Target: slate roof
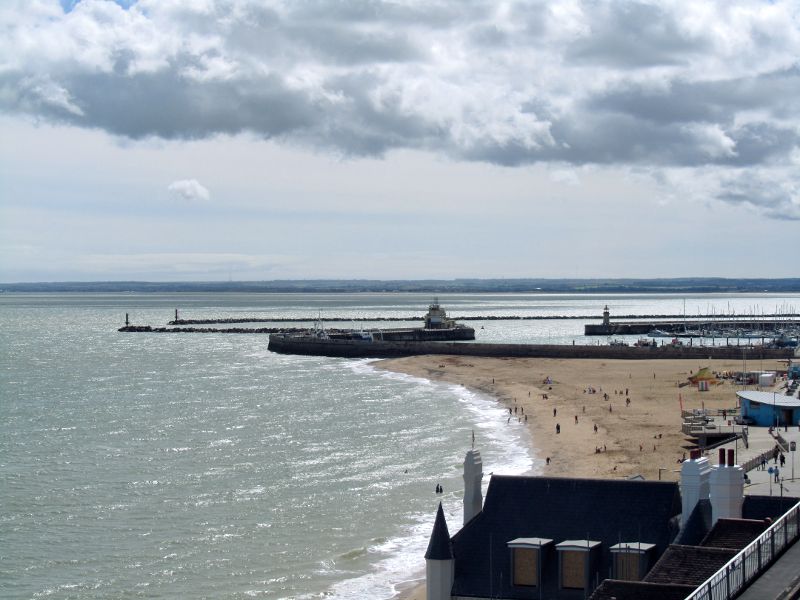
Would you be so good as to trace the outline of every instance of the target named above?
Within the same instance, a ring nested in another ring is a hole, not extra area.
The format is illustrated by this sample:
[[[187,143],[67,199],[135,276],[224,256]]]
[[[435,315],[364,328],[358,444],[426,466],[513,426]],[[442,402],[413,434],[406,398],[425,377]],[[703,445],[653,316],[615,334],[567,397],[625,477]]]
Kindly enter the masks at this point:
[[[797,503],[800,499],[791,497],[745,495],[742,510],[742,518],[745,519],[762,521],[768,518],[775,520]],[[712,528],[712,508],[709,500],[701,500],[692,512],[686,524],[674,541],[675,544],[686,545],[700,545]]]
[[[584,479],[493,475],[490,481],[483,510],[452,538],[455,561],[455,580],[452,593],[457,596],[489,597],[490,593],[507,598],[529,598],[531,593],[530,589],[515,588],[511,583],[511,554],[506,542],[521,537],[539,537],[553,539],[555,544],[565,540],[588,539],[602,541],[598,567],[601,579],[608,573],[611,557],[609,548],[616,543],[639,541],[656,545],[656,556],[664,551],[677,532],[680,498],[677,482]],[[542,569],[545,592],[549,585],[557,586],[557,553],[553,548]]]
[[[643,580],[650,583],[679,584],[698,586],[716,572],[738,553],[738,550],[732,549],[692,546],[671,545],[656,563]]]
[[[764,520],[732,519],[724,519],[720,518],[701,542],[700,546],[741,550],[747,546],[769,527],[770,523]]]
[[[620,581],[606,578],[591,596],[589,600],[683,600],[694,591],[696,586],[672,584],[660,584],[644,582]]]
[[[742,509],[744,519],[721,519],[711,528],[711,503],[707,500],[700,501],[691,514],[684,528],[674,542],[661,557],[646,576],[644,583],[659,584],[660,588],[643,588],[640,583],[610,580],[606,580],[591,597],[592,600],[609,600],[613,598],[620,600],[671,600],[685,585],[691,591],[715,573],[734,556],[768,528],[771,522],[783,514],[797,502],[797,498],[760,496],[745,496]]]
[[[773,522],[800,501],[798,497],[763,496],[745,495],[742,513],[742,518],[761,520],[768,518],[772,519]]]
[[[711,514],[712,516],[712,508],[709,500],[705,499],[699,501],[693,510],[684,526],[674,541],[675,544],[684,545],[699,545],[710,530],[712,525]]]
[[[442,505],[440,501],[438,508],[433,529],[427,550],[425,554],[425,559],[442,560],[448,560],[453,558],[450,537],[443,511]]]

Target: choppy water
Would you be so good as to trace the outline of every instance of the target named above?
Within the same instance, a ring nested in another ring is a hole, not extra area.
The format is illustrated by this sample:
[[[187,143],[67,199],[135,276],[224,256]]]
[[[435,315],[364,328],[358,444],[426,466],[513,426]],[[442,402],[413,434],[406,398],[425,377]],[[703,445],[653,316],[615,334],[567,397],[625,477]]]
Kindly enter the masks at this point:
[[[437,482],[447,491],[442,498],[452,528],[460,524],[461,462],[474,428],[487,472],[520,473],[538,467],[521,427],[509,426],[495,402],[466,390],[375,370],[368,361],[276,355],[268,352],[266,335],[142,335],[117,333],[127,311],[136,323],[164,324],[178,306],[186,318],[246,314],[307,317],[322,309],[330,316],[357,317],[423,313],[428,296],[390,294],[354,295],[0,295],[0,304],[0,596],[11,598],[205,597],[226,598],[391,598],[399,584],[418,574],[439,497],[432,493]],[[474,295],[440,298],[452,314],[598,314],[606,302],[620,313],[676,313],[682,309],[683,297]],[[489,341],[568,341],[582,333],[583,321],[486,322],[478,336]],[[800,305],[800,297],[697,297],[690,306],[738,307]]]

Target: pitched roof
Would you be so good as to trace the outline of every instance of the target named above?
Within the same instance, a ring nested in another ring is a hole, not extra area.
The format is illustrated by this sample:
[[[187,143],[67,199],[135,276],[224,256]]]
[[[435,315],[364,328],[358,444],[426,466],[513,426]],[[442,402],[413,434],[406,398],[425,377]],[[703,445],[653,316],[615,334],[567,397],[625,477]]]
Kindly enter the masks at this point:
[[[743,504],[742,518],[747,519],[758,519],[762,520],[768,518],[775,520],[784,514],[791,508],[800,501],[797,497],[764,496],[746,495]]]
[[[712,515],[711,503],[707,498],[699,501],[692,511],[687,521],[676,538],[673,543],[681,545],[698,545],[711,529],[712,523],[711,515]]]
[[[425,559],[442,560],[448,560],[453,558],[450,536],[443,511],[441,501],[438,508],[433,529],[427,550],[425,554]]]
[[[740,550],[744,548],[754,540],[769,527],[770,523],[764,520],[734,519],[721,519],[716,522],[711,530],[700,543],[701,546]]]
[[[800,499],[791,497],[745,495],[742,507],[742,518],[746,520],[755,520],[762,521],[768,518],[775,520],[797,503]],[[696,506],[685,525],[676,538],[673,543],[681,545],[700,545],[712,528],[712,508],[709,500],[700,500]]]
[[[518,591],[510,585],[510,554],[506,542],[522,537],[536,537],[552,539],[556,544],[565,540],[589,539],[602,541],[602,561],[607,565],[611,559],[609,547],[620,542],[643,542],[656,544],[658,554],[666,548],[677,531],[677,521],[674,517],[680,513],[680,498],[677,484],[672,482],[586,479],[493,475],[490,481],[483,510],[453,537],[453,553],[456,559],[453,595],[488,597],[491,592],[513,598]],[[493,564],[491,581],[486,575]]]
[[[739,552],[734,549],[716,548],[693,546],[671,545],[656,563],[644,579],[645,582],[671,584],[681,584],[697,586],[705,581]]]
[[[695,586],[674,584],[660,584],[644,582],[623,581],[610,579],[605,579],[590,597],[590,600],[683,600],[694,591]]]

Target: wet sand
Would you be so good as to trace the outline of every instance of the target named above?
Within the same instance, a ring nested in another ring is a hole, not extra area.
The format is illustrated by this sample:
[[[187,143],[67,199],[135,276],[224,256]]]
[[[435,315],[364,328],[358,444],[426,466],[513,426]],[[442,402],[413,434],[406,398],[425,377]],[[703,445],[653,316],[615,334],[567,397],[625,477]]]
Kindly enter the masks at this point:
[[[683,408],[731,409],[736,407],[736,392],[740,387],[727,380],[711,385],[708,391],[699,391],[696,385],[679,386],[702,367],[708,367],[713,371],[776,370],[786,365],[775,361],[688,360],[606,360],[418,356],[380,361],[374,366],[431,380],[459,384],[496,398],[508,410],[504,417],[509,427],[528,427],[538,462],[535,470],[549,476],[614,478],[640,475],[647,479],[678,480],[680,461],[687,453],[685,436],[681,433],[681,400]],[[425,596],[423,586],[402,593],[404,599],[422,600]]]

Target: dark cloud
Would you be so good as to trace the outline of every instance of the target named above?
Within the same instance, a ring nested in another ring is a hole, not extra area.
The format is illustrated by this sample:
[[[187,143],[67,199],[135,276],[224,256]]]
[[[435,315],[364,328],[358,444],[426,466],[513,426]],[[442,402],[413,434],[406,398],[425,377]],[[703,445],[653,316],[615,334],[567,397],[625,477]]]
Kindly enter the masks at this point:
[[[677,14],[655,4],[647,2],[610,2],[598,3],[587,26],[591,28],[591,35],[580,37],[567,47],[566,54],[570,59],[604,66],[631,69],[654,66],[686,65],[693,54],[709,51],[708,43],[698,36],[687,33],[677,22]]]
[[[800,221],[800,199],[797,192],[800,181],[796,179],[790,184],[795,190],[788,189],[773,179],[749,172],[747,173],[739,173],[725,178],[720,193],[717,195],[717,199],[733,204],[743,204],[753,206],[769,217],[777,219],[787,219]]]
[[[748,10],[736,14],[715,3],[692,3],[691,7],[655,2],[512,2],[504,5],[480,2],[332,2],[317,0],[271,5],[245,0],[203,4],[141,0],[126,9],[95,0],[85,0],[65,11],[38,13],[20,2],[17,18],[3,24],[9,34],[0,45],[0,110],[92,128],[135,139],[146,137],[189,139],[246,132],[352,156],[378,156],[398,148],[424,149],[460,158],[513,166],[545,161],[649,168],[654,175],[662,168],[715,166],[736,169],[786,165],[800,143],[800,80],[796,58],[800,49],[797,6],[743,1]],[[729,203],[754,190],[741,191],[747,178],[725,177],[729,191],[718,196]],[[789,201],[750,202],[777,214],[793,206],[789,191]]]

